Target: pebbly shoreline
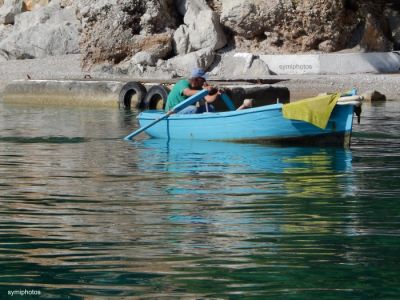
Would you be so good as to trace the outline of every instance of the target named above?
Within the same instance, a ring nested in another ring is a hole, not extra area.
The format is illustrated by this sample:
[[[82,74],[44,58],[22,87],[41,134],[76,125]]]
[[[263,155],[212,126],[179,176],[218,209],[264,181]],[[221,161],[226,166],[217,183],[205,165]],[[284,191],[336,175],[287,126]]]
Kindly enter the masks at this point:
[[[264,77],[269,80],[278,81],[277,85],[286,87],[290,90],[292,101],[326,92],[344,91],[356,87],[361,94],[367,91],[376,90],[386,95],[389,100],[400,100],[400,73],[394,74],[360,74],[338,75],[269,75]],[[14,80],[82,80],[89,75],[92,80],[134,81],[135,77],[124,75],[124,76],[98,72],[86,72],[81,69],[80,62],[80,55],[65,55],[40,59],[16,60],[0,62],[0,96],[3,92],[5,87]],[[217,80],[225,80],[225,78],[210,78]],[[165,78],[166,82],[171,78]]]

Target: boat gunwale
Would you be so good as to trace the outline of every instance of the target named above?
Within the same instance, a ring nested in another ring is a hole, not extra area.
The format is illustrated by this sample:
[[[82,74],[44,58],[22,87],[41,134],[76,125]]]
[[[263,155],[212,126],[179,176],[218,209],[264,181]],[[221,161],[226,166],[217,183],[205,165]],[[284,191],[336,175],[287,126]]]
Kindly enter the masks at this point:
[[[179,113],[171,115],[166,119],[170,120],[184,120],[209,119],[220,118],[237,117],[242,116],[248,114],[264,112],[271,111],[282,111],[283,104],[279,103],[277,104],[272,104],[256,107],[240,110],[231,111],[215,112],[207,112],[199,114],[179,114]],[[166,112],[162,110],[147,110],[141,112],[137,117],[137,119],[146,120],[154,120],[161,116],[165,114]],[[349,105],[353,105],[353,103],[341,103],[340,106]],[[303,120],[298,122],[304,122]],[[297,121],[293,120],[289,119],[292,121]]]
[[[256,107],[240,110],[232,111],[201,113],[202,114],[174,114],[168,117],[169,120],[189,120],[215,118],[223,118],[241,116],[248,114],[270,111],[281,111],[284,104],[271,104],[267,105]],[[138,119],[147,120],[153,120],[160,116],[165,114],[167,112],[160,110],[148,110],[140,113],[137,117]],[[154,116],[156,117],[149,117]]]

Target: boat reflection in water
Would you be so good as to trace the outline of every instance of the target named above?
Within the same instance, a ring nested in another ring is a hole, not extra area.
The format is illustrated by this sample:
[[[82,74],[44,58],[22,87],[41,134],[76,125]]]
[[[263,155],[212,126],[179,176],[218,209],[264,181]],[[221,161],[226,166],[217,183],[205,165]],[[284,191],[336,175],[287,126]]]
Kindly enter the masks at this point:
[[[329,199],[342,199],[353,193],[352,158],[351,151],[340,148],[281,147],[251,144],[197,141],[169,141],[158,139],[150,139],[134,144],[137,149],[139,167],[144,173],[151,172],[162,178],[152,186],[164,201],[168,202],[170,211],[167,218],[173,224],[211,224],[215,232],[226,235],[242,230],[245,236],[253,235],[247,230],[253,230],[258,233],[274,233],[294,232],[293,228],[283,224],[287,217],[306,212],[310,214],[316,213],[303,208],[312,203],[330,202],[337,205]],[[234,248],[243,242],[233,238],[223,247]],[[323,230],[327,224],[321,223],[319,227],[309,226],[314,230]],[[265,213],[265,219],[255,222],[255,216]],[[246,224],[253,224],[250,229]],[[253,210],[257,208],[257,213]]]
[[[165,140],[159,139],[148,139],[136,144],[139,166],[144,172],[163,172],[165,176],[174,178],[173,187],[169,188],[169,193],[202,194],[224,194],[245,193],[249,194],[272,193],[301,196],[313,195],[340,190],[344,193],[348,193],[352,189],[349,185],[350,176],[343,176],[343,173],[351,172],[351,164],[352,158],[351,151],[341,148],[282,147],[251,144],[243,144],[222,142]],[[186,180],[183,186],[178,182],[182,179]],[[187,183],[192,179],[192,184]]]
[[[351,151],[340,148],[294,147],[282,147],[270,145],[246,144],[224,142],[172,140],[154,139],[147,139],[135,144],[138,149],[139,160],[143,162],[142,168],[146,171],[165,171],[175,173],[217,173],[226,174],[267,172],[268,173],[286,173],[303,171],[312,172],[346,172],[351,170]]]

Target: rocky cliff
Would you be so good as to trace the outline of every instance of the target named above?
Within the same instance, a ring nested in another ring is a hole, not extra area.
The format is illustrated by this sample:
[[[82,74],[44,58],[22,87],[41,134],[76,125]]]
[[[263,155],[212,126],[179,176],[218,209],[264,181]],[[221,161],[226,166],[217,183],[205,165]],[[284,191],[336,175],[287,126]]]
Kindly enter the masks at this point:
[[[0,60],[14,59],[43,58],[49,56],[78,53],[80,52],[79,45],[80,36],[79,31],[81,26],[75,14],[75,9],[71,6],[63,6],[61,1],[33,0],[4,0],[4,4],[0,8]]]
[[[267,54],[313,52],[356,51],[383,51],[398,50],[400,46],[400,9],[398,1],[355,0],[208,0],[14,0],[0,0],[0,60],[42,57],[61,54],[82,53],[82,65],[87,68],[102,66],[109,69],[116,65],[121,72],[142,73],[147,70],[156,71],[178,72],[196,64],[205,68],[216,68],[221,60],[221,54],[228,54],[240,52],[250,52],[254,54]]]

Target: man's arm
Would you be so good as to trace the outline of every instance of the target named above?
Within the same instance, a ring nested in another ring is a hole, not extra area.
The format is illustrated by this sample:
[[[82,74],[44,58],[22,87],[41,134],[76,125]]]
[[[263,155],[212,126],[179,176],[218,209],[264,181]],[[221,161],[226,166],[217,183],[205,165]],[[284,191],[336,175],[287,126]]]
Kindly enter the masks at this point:
[[[182,93],[184,95],[188,97],[192,96],[198,93],[200,90],[191,89],[189,88],[185,88]]]
[[[204,97],[205,100],[209,103],[210,103],[214,102],[220,93],[219,92],[217,89],[211,86],[203,86],[205,87],[203,88],[208,90],[210,94]],[[186,96],[189,97],[198,93],[200,90],[191,89],[189,88],[185,88],[182,93]]]

